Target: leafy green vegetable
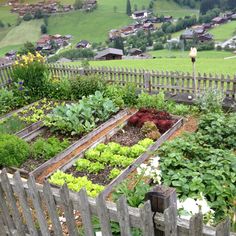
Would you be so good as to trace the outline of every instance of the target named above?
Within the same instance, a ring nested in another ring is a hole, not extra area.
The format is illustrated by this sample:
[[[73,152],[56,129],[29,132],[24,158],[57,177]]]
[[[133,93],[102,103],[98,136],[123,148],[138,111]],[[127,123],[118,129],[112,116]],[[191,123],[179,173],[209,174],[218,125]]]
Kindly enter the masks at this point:
[[[70,142],[66,139],[65,139],[62,141],[55,137],[51,137],[47,139],[42,138],[38,138],[33,144],[31,147],[31,150],[33,158],[37,159],[41,159],[42,158],[46,160],[47,160],[59,153],[70,145]]]
[[[94,95],[91,95],[87,97],[83,97],[78,104],[72,104],[64,106],[60,106],[54,109],[52,114],[47,115],[44,122],[45,125],[52,128],[52,130],[56,131],[65,132],[63,133],[69,132],[73,135],[75,134],[79,134],[88,132],[94,128],[95,128],[98,122],[107,120],[110,116],[112,114],[118,111],[120,109],[108,98],[104,97],[101,92],[97,91]]]
[[[94,184],[85,177],[74,177],[70,174],[63,173],[63,172],[58,170],[57,172],[56,172],[50,177],[49,182],[53,184],[61,186],[65,183],[69,184],[68,185],[68,188],[76,192],[80,191],[82,188],[86,188],[89,197],[96,197],[98,194],[104,190],[104,186],[98,185],[99,184]]]

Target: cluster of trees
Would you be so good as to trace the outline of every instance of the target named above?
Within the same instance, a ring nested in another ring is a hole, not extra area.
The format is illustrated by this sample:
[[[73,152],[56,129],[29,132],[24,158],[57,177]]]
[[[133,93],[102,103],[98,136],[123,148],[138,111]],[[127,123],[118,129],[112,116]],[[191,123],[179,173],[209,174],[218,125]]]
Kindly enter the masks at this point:
[[[24,15],[23,18],[24,21],[29,21],[33,19],[41,19],[45,17],[46,15],[41,9],[37,9],[35,13],[33,14],[29,12]]]
[[[41,33],[43,34],[47,34],[48,30],[48,16],[45,16],[43,20],[44,20],[44,22],[41,26]]]
[[[196,8],[198,3],[197,2],[201,1],[199,0],[174,0],[174,2],[175,2],[182,6],[189,6],[191,8]]]
[[[200,12],[202,15],[206,14],[209,10],[212,10],[214,8],[218,8],[224,10],[231,10],[236,9],[236,1],[234,0],[201,0],[200,8]]]
[[[55,62],[61,58],[66,58],[72,60],[78,60],[82,58],[93,58],[95,54],[94,53],[91,49],[72,49],[65,51],[53,56],[49,58],[48,57],[48,62]]]
[[[186,16],[183,18],[179,18],[177,22],[176,23],[168,22],[162,24],[161,28],[163,32],[169,34],[185,29],[194,25],[197,23],[197,19],[196,16]]]

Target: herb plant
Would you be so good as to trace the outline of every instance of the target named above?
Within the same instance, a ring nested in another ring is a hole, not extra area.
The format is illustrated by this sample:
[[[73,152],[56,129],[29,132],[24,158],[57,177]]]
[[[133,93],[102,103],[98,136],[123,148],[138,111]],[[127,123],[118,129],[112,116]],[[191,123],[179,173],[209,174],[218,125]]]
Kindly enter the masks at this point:
[[[41,138],[39,138],[32,144],[31,149],[32,154],[33,158],[38,159],[44,158],[42,159],[47,160],[48,160],[63,150],[69,146],[70,142],[66,139],[65,139],[61,142],[58,138],[54,137],[51,137],[47,139]]]
[[[15,167],[19,167],[29,156],[30,151],[29,144],[25,141],[21,139],[16,136],[8,134],[0,134],[0,166],[3,167],[8,167],[12,166]]]

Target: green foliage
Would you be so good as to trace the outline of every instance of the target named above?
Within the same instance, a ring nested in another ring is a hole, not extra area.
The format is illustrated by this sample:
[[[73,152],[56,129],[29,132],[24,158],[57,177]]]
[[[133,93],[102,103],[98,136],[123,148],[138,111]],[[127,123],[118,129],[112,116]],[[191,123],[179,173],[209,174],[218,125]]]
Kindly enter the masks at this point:
[[[123,89],[123,99],[126,106],[131,107],[136,105],[137,101],[136,89],[136,85],[132,83],[130,83],[126,84],[122,89]]]
[[[19,90],[26,90],[28,95],[35,98],[40,98],[44,96],[44,92],[46,85],[46,75],[48,72],[48,70],[45,64],[40,61],[35,60],[35,61],[25,64],[16,65],[13,67],[12,78],[13,76],[13,81],[17,86]],[[21,82],[23,86],[18,87],[19,82],[20,84]]]
[[[154,108],[158,110],[164,110],[172,114],[177,115],[182,115],[182,116],[190,114],[194,112],[196,112],[196,110],[193,106],[191,107],[187,105],[181,104],[177,104],[177,103],[173,101],[169,101],[165,99],[165,96],[163,92],[161,92],[156,95],[150,95],[146,93],[142,93],[138,96],[137,103],[137,108],[144,108],[142,107],[149,108]]]
[[[97,91],[101,91],[102,92],[106,88],[106,84],[104,80],[102,78],[92,75],[90,76],[81,76],[77,78],[71,80],[71,83],[72,93],[74,97],[74,99],[79,99],[83,97],[83,96],[87,96],[93,94]]]
[[[63,172],[58,170],[57,172],[56,172],[50,177],[49,182],[53,184],[61,186],[65,183],[67,184],[69,189],[76,192],[80,191],[83,188],[85,188],[89,197],[95,197],[104,190],[104,186],[98,185],[99,184],[94,184],[85,177],[74,177],[70,174],[63,173]]]
[[[46,116],[44,123],[46,126],[50,127],[55,131],[65,132],[69,132],[73,135],[88,132],[94,128],[95,128],[97,123],[103,121],[107,120],[110,116],[112,114],[118,111],[119,108],[115,106],[113,102],[107,98],[105,98],[101,92],[97,91],[94,95],[90,95],[89,97],[83,97],[78,104],[74,104],[62,106],[59,106],[53,110],[53,113]]]
[[[131,12],[132,14],[131,9],[131,5],[130,0],[127,0],[126,7],[126,14],[129,16],[131,16]]]
[[[104,91],[106,97],[109,97],[118,107],[123,108],[125,105],[123,97],[124,97],[124,91],[122,87],[118,85],[109,85],[105,88],[107,89]]]
[[[105,144],[100,144],[98,145],[94,148],[90,149],[86,152],[85,153],[85,158],[92,161],[98,161],[106,165],[111,165],[109,166],[124,168],[128,166],[133,162],[135,158],[139,157],[149,146],[153,144],[153,140],[146,138],[146,139],[139,141],[139,143],[130,147],[122,146],[120,144],[113,142],[108,143],[107,145]]]
[[[67,78],[62,77],[58,78],[48,77],[47,80],[47,87],[45,88],[47,96],[47,97],[60,100],[70,100],[73,98],[71,81]]]
[[[154,122],[150,121],[146,121],[148,122],[145,122],[140,131],[145,135],[146,135],[151,132],[154,131],[158,131],[157,127]]]
[[[206,144],[204,145],[209,145],[215,148],[227,149],[231,149],[236,150],[236,113],[228,114],[208,113],[210,114],[203,115],[200,120],[199,124],[198,135],[199,142]]]
[[[221,91],[209,89],[201,93],[199,93],[197,97],[196,103],[199,108],[200,111],[204,113],[221,113],[222,111],[222,104],[224,97]]]
[[[52,63],[55,62],[61,58],[66,58],[72,60],[80,60],[82,58],[93,58],[95,54],[94,53],[91,49],[87,48],[83,49],[70,49],[62,52],[49,58],[48,57],[48,62]]]
[[[113,179],[117,177],[121,172],[122,171],[116,168],[115,168],[111,170],[109,175],[108,178],[112,180]]]
[[[116,201],[124,194],[127,199],[128,205],[132,207],[138,207],[143,203],[145,198],[145,194],[150,190],[150,186],[143,181],[140,177],[135,177],[132,180],[128,179],[124,181],[119,185],[116,188],[113,194],[112,195],[113,200]],[[133,186],[134,187],[129,187],[132,186]]]
[[[90,166],[91,162],[88,160],[84,159],[80,159],[75,162],[76,170],[81,171],[85,170]]]
[[[29,157],[29,150],[30,152],[29,144],[25,141],[21,139],[16,136],[8,134],[0,134],[0,166],[3,167],[7,167],[11,166],[18,167]]]
[[[97,174],[106,168],[105,167],[103,164],[102,164],[98,162],[92,162],[86,159],[81,159],[77,160],[75,164],[76,168],[76,170],[81,171],[87,171],[88,173]]]
[[[2,133],[13,134],[22,129],[26,126],[24,122],[20,120],[17,116],[12,116],[6,119],[1,120],[0,123],[0,134]]]
[[[81,0],[75,0],[74,4],[74,8],[75,10],[83,8],[82,7],[84,2]]]
[[[15,100],[13,92],[4,88],[0,89],[0,115],[4,114],[5,113],[6,113],[14,108],[16,104],[15,105]]]
[[[47,139],[41,138],[39,138],[33,143],[31,147],[32,157],[36,159],[41,159],[48,160],[56,155],[69,146],[70,142],[66,139],[65,139],[62,141],[55,137],[51,137]]]

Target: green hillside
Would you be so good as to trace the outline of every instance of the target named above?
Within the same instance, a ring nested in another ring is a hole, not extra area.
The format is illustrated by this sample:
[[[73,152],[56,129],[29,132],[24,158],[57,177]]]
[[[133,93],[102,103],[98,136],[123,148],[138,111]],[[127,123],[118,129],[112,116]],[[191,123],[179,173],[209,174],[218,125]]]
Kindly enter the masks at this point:
[[[231,21],[231,22],[224,24],[221,25],[214,28],[210,30],[210,33],[213,34],[216,41],[224,41],[231,38],[236,35],[236,21]]]
[[[1,48],[12,45],[18,45],[23,44],[27,41],[36,42],[39,38],[41,34],[40,27],[43,21],[41,20],[31,20],[33,21],[26,22],[22,22],[20,25],[13,28],[12,28],[0,42],[0,48]]]

